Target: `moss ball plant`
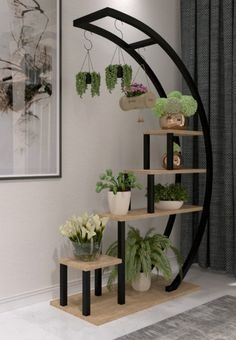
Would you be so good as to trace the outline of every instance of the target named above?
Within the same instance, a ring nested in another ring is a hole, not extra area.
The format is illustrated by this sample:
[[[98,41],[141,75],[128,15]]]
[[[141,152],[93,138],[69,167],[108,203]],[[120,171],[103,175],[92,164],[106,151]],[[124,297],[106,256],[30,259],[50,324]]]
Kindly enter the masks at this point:
[[[173,91],[168,94],[167,98],[159,98],[157,99],[154,107],[153,110],[154,115],[159,118],[164,116],[168,114],[182,113],[185,117],[189,117],[195,114],[197,110],[197,102],[192,96],[186,95],[182,95],[182,93],[178,91]]]

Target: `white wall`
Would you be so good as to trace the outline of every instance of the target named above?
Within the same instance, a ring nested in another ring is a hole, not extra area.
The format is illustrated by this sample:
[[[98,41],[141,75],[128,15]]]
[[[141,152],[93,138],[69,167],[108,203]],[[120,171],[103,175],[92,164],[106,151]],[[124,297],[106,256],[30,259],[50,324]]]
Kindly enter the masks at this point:
[[[110,63],[115,47],[112,43],[94,34],[91,37],[94,46],[91,55],[95,69],[101,72],[103,77],[100,97],[92,99],[87,93],[82,100],[77,96],[74,85],[75,75],[80,69],[85,52],[83,48],[83,31],[72,26],[72,20],[108,5],[125,12],[148,24],[163,36],[173,47],[176,51],[180,53],[180,29],[179,0],[115,0],[111,1],[105,0],[62,0],[62,123],[63,141],[62,146],[63,175],[62,179],[39,180],[1,181],[0,222],[1,229],[0,246],[1,271],[0,288],[0,303],[19,297],[36,293],[50,291],[50,287],[58,283],[58,259],[62,256],[71,254],[69,246],[59,234],[58,228],[70,214],[79,214],[85,211],[103,211],[107,208],[105,192],[99,195],[95,193],[95,186],[99,173],[110,167],[115,170],[132,167],[142,167],[142,132],[148,128],[159,127],[150,110],[122,112],[117,104],[121,94],[118,88],[110,95],[104,88],[104,68]],[[143,53],[157,74],[167,92],[180,87],[180,78],[174,66],[158,47],[149,47]],[[159,136],[153,143],[153,155],[157,160],[153,163],[157,166],[164,149],[163,141]],[[124,38],[131,42],[144,37],[123,24]],[[105,246],[116,237],[116,225],[111,223],[105,235]],[[134,192],[133,207],[143,206],[145,202],[144,191]],[[158,226],[158,230],[162,230],[165,219],[132,224],[146,227],[150,225]],[[126,62],[131,64],[135,72],[138,65],[125,54]],[[113,20],[105,20],[105,26],[114,32]],[[146,79],[140,70],[138,81],[145,83]],[[144,123],[137,123],[137,119],[141,114],[144,118]],[[71,279],[79,276],[71,273]]]

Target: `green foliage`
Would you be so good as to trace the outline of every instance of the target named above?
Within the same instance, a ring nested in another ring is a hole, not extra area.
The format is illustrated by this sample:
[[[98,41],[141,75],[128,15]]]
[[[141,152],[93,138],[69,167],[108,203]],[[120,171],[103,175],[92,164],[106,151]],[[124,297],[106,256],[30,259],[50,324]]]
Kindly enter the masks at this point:
[[[100,88],[101,78],[100,73],[92,72],[91,75],[91,94],[93,98],[95,95],[99,96],[100,94]]]
[[[184,116],[189,117],[195,114],[197,110],[197,101],[191,96],[182,95],[182,93],[178,91],[171,91],[167,96],[167,98],[158,98],[153,109],[154,115],[160,118],[161,117],[167,114],[182,113]]]
[[[87,85],[86,78],[89,73],[91,76],[91,95],[93,98],[96,94],[98,97],[100,94],[100,84],[101,80],[100,73],[94,72],[90,73],[86,72],[79,72],[76,76],[76,88],[78,95],[82,98],[88,88],[88,83]]]
[[[108,189],[114,193],[115,194],[119,191],[126,191],[135,188],[141,189],[143,187],[138,183],[137,183],[135,175],[132,173],[127,173],[119,172],[118,176],[114,176],[111,169],[106,169],[105,173],[104,173],[99,176],[100,180],[96,184],[96,192],[99,193],[104,189]]]
[[[186,201],[188,197],[188,194],[186,188],[181,185],[180,183],[175,183],[177,184],[168,184],[164,185],[160,184],[155,185],[154,190],[155,190],[155,194],[154,198],[156,203],[160,201]]]
[[[111,64],[107,66],[105,70],[105,79],[107,88],[109,91],[111,93],[113,89],[114,89],[117,83],[117,77],[118,67],[121,66],[122,68],[122,76],[121,85],[123,90],[125,86],[126,87],[130,87],[132,78],[132,67],[126,64],[122,65],[120,65],[116,64],[112,65]]]
[[[143,272],[149,274],[154,267],[162,274],[167,281],[171,280],[172,276],[172,272],[170,262],[167,256],[167,250],[171,250],[175,256],[181,272],[181,268],[183,263],[183,259],[177,248],[175,248],[169,238],[163,235],[154,233],[152,228],[142,237],[139,230],[133,227],[129,226],[129,229],[126,242],[126,256],[125,260],[126,268],[126,281],[130,282],[135,279],[140,272]],[[108,289],[111,289],[114,281],[117,275],[117,268],[113,267],[107,282]],[[109,246],[106,254],[112,256],[117,256],[117,240]]]
[[[181,153],[181,149],[180,145],[174,142],[173,145],[173,149],[174,153]]]

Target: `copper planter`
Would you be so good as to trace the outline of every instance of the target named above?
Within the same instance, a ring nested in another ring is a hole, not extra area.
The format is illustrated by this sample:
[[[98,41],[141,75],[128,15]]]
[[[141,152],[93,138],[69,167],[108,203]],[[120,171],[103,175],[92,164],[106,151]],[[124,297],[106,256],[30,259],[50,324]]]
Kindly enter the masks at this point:
[[[183,162],[181,154],[178,152],[174,152],[173,157],[173,167],[174,169],[178,169],[182,167],[183,166]],[[165,154],[162,159],[162,164],[165,169],[167,169],[167,154]]]
[[[181,113],[176,113],[174,114],[167,114],[161,117],[160,120],[160,127],[163,129],[186,129],[188,126],[188,118],[186,117]]]

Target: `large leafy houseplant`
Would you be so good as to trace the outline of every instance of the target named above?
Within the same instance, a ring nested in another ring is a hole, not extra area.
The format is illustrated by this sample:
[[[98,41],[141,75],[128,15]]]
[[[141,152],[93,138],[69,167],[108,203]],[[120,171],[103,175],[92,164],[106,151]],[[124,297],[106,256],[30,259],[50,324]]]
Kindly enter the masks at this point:
[[[143,272],[147,275],[149,275],[154,267],[162,274],[166,281],[170,281],[172,277],[172,271],[170,261],[167,255],[167,251],[170,250],[175,254],[179,267],[180,273],[183,262],[183,258],[176,247],[174,247],[170,239],[163,235],[156,233],[151,229],[142,237],[139,230],[129,225],[129,229],[126,241],[126,255],[125,259],[126,281],[129,283],[136,279],[139,274]],[[111,271],[107,283],[108,289],[111,289],[117,276],[117,269],[115,266]],[[117,256],[118,244],[116,240],[115,242],[111,244],[107,250],[106,254],[112,256]]]

